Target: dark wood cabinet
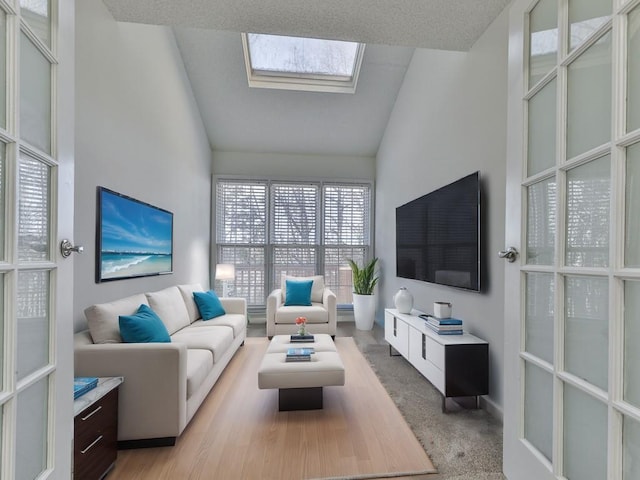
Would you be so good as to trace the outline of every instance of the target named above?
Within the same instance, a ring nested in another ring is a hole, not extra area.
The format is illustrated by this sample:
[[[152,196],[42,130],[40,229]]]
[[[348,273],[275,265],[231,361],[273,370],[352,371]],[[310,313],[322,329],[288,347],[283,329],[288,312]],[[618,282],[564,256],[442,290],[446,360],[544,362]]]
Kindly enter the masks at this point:
[[[75,415],[74,424],[74,479],[79,480],[98,480],[104,478],[115,464],[117,453],[118,394],[119,381],[114,387],[102,386],[109,391],[94,400],[84,399],[88,405]]]

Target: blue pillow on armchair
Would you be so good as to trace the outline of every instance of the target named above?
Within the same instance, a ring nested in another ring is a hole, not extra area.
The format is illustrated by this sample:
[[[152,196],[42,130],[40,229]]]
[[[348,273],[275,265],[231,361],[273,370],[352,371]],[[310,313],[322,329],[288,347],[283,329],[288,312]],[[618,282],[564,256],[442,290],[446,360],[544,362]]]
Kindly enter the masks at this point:
[[[221,302],[216,293],[211,290],[207,292],[194,292],[193,296],[201,316],[204,320],[208,320],[227,314]]]
[[[124,342],[129,343],[171,342],[171,339],[165,326],[157,314],[147,305],[141,304],[136,313],[132,315],[123,316],[119,316],[119,322],[120,334]]]
[[[313,284],[313,280],[293,280],[287,279],[286,281],[285,306],[311,306],[311,292]]]

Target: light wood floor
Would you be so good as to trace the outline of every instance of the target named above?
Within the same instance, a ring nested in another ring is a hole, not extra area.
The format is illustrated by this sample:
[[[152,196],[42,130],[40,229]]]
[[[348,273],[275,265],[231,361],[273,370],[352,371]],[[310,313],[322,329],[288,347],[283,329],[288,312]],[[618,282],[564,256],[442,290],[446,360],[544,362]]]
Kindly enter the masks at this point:
[[[119,480],[166,479],[295,479],[358,476],[374,478],[392,473],[422,473],[435,471],[428,457],[351,338],[335,338],[346,372],[345,387],[324,387],[324,410],[289,412],[278,412],[277,390],[258,390],[257,385],[257,370],[268,341],[263,338],[248,338],[245,346],[240,349],[174,447],[119,451],[116,467],[108,477]]]

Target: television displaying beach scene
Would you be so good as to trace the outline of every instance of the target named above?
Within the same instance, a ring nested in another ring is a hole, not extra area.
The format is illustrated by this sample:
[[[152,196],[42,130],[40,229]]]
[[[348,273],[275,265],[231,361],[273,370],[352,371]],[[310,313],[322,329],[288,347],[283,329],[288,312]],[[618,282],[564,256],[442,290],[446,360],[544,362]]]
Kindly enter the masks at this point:
[[[172,273],[173,213],[102,187],[98,187],[98,199],[96,265],[96,282],[100,282],[128,278]]]

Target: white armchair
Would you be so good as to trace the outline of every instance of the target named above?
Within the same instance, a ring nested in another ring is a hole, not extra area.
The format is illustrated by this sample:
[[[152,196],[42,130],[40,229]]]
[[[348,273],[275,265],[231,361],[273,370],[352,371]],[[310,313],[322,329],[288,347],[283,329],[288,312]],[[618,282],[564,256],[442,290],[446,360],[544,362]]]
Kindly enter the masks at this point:
[[[324,280],[323,276],[303,277],[283,277],[281,288],[276,289],[271,292],[267,299],[266,321],[267,335],[270,339],[275,335],[288,335],[297,333],[298,327],[295,322],[297,317],[304,316],[307,320],[307,330],[310,334],[321,333],[335,336],[337,327],[337,306],[335,294],[324,285]],[[286,279],[305,280],[313,280],[311,295],[311,306],[285,306],[286,292]]]

